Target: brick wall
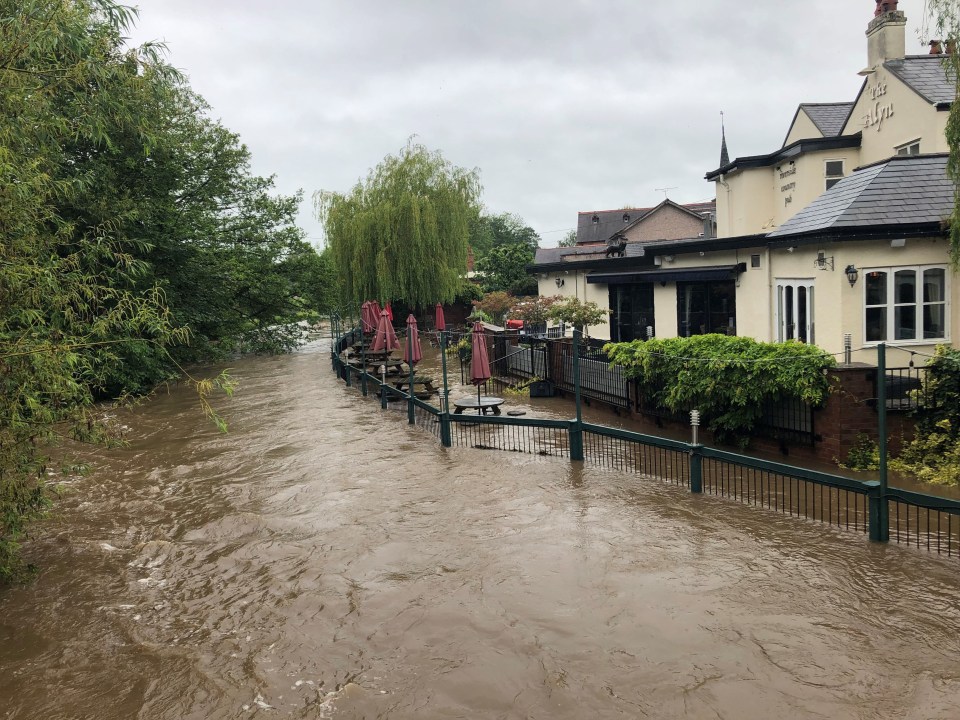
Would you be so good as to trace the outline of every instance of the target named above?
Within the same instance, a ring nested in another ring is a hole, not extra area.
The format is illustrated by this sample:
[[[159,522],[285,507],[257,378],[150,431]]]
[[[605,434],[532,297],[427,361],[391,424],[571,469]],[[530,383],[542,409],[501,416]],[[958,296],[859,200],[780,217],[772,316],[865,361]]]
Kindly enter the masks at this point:
[[[674,239],[697,238],[703,230],[703,221],[667,204],[656,212],[644,219],[625,233],[629,241],[652,241],[664,239]]]

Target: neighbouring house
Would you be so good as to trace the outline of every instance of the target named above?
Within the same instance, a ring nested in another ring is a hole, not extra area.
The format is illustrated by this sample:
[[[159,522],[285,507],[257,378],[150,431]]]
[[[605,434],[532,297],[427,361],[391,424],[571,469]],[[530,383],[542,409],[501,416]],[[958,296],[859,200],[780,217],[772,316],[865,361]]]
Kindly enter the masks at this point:
[[[586,279],[594,271],[622,266],[647,257],[647,248],[657,243],[689,237],[710,238],[716,235],[716,201],[682,204],[666,199],[655,207],[581,212],[578,216],[577,241],[575,246],[567,248],[540,248],[531,270],[538,273],[539,295],[575,296],[601,305],[619,309],[614,322],[622,328],[603,324],[589,329],[593,336],[627,340],[646,336],[646,328],[652,321],[652,313],[647,311],[647,303],[633,298],[629,288],[614,288],[610,294],[606,288],[594,288]]]
[[[867,26],[867,63],[860,93],[850,102],[800,104],[780,148],[766,154],[729,158],[723,136],[720,166],[705,176],[716,185],[716,238],[699,232],[672,239],[628,239],[622,256],[605,250],[611,236],[601,238],[617,223],[600,215],[598,235],[565,251],[543,250],[530,270],[539,274],[541,294],[571,294],[608,305],[611,321],[590,329],[591,335],[626,341],[647,335],[682,336],[712,332],[750,336],[762,340],[802,340],[840,354],[848,334],[858,361],[875,362],[875,346],[882,341],[894,347],[904,361],[960,337],[960,318],[951,309],[957,305],[960,284],[949,265],[949,246],[944,222],[953,209],[953,185],[946,175],[946,123],[956,84],[947,76],[939,43],[931,44],[932,54],[906,55],[905,17],[894,1],[883,1]]]

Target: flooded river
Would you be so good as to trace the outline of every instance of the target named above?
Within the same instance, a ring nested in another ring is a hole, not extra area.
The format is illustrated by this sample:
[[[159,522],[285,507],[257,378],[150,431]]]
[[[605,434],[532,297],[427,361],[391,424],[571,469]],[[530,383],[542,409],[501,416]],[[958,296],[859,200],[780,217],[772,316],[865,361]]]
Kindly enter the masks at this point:
[[[177,389],[129,415],[131,447],[103,456],[95,473],[75,481],[26,552],[43,570],[34,584],[0,593],[0,718],[60,719],[381,718],[728,718],[902,718],[916,720],[960,718],[960,574],[957,562],[895,546],[872,545],[856,536],[641,478],[546,458],[480,450],[446,449],[407,422],[403,411],[387,410],[337,381],[320,343],[292,356],[243,360],[234,365],[240,392],[224,406],[231,433],[221,436],[201,415],[189,389]]]

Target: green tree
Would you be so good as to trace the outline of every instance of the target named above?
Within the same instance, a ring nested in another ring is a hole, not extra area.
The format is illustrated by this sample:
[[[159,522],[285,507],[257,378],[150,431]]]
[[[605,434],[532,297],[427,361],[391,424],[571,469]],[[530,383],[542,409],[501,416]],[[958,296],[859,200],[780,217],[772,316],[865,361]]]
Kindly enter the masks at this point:
[[[522,320],[527,323],[538,324],[544,324],[549,318],[549,310],[557,303],[563,301],[562,296],[543,296],[520,297],[507,312],[507,318]]]
[[[955,186],[955,202],[950,221],[950,237],[951,259],[954,268],[960,268],[960,103],[954,101],[950,107],[945,134],[950,153],[947,166],[947,171]],[[927,31],[932,28],[935,36],[954,42],[960,39],[960,2],[956,0],[926,0],[927,18]],[[942,61],[955,86],[956,93],[960,97],[960,56],[956,51],[944,55]]]
[[[484,257],[476,261],[475,268],[482,286],[485,292],[504,291],[516,295],[529,295],[537,292],[537,282],[535,277],[527,272],[527,266],[534,261],[534,252],[525,244],[510,244],[495,247]]]
[[[151,221],[141,229],[151,248],[145,257],[151,269],[148,280],[164,287],[174,319],[191,329],[192,343],[174,352],[180,362],[211,359],[239,349],[251,351],[281,351],[295,346],[300,334],[296,321],[318,311],[321,298],[317,274],[329,268],[329,256],[323,263],[294,221],[302,196],[274,196],[272,179],[251,175],[249,151],[234,134],[209,117],[206,102],[182,88],[164,108],[168,128],[143,171],[141,204]]]
[[[589,301],[585,302],[576,297],[570,297],[552,305],[547,312],[547,316],[551,319],[568,324],[587,332],[590,326],[600,324],[607,316],[607,312],[596,303]]]
[[[348,193],[320,192],[315,195],[315,207],[322,222],[336,269],[342,279],[345,296],[355,303],[371,298],[381,301],[398,300],[414,307],[425,307],[438,302],[451,302],[461,287],[461,277],[465,275],[471,215],[476,212],[481,190],[478,171],[454,167],[437,151],[431,151],[411,139],[397,156],[388,156]]]
[[[501,291],[487,292],[481,300],[473,302],[474,307],[482,311],[496,323],[502,325],[506,312],[516,303],[516,298],[508,293]]]
[[[90,152],[127,152],[115,141],[126,127],[136,128],[139,153],[147,154],[159,129],[148,114],[139,112],[138,98],[161,95],[175,74],[159,60],[153,47],[124,51],[121,34],[131,19],[130,11],[105,0],[52,3],[41,0],[0,0],[0,107],[5,108],[0,137],[0,401],[0,583],[19,577],[23,569],[16,546],[30,520],[43,511],[48,499],[45,483],[50,445],[63,438],[87,442],[110,442],[111,430],[93,404],[93,389],[103,384],[107,368],[93,351],[137,340],[159,346],[186,340],[186,332],[174,327],[158,287],[131,288],[145,268],[134,255],[145,248],[141,240],[122,231],[133,215],[131,208],[119,205],[90,208],[96,223],[77,217],[68,210],[96,181],[88,161]]]
[[[540,237],[532,228],[526,225],[521,217],[512,213],[504,213],[495,215],[487,216],[486,220],[489,227],[492,239],[491,248],[519,245],[524,246],[532,252],[536,251],[540,243]]]
[[[575,229],[571,229],[562,237],[558,243],[558,247],[573,247],[576,245],[577,237],[577,233]]]

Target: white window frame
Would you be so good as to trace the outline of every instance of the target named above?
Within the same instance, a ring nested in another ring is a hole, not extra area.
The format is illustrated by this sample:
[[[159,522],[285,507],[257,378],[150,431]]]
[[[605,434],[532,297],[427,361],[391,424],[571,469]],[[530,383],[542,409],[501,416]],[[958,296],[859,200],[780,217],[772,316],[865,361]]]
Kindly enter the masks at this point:
[[[920,154],[920,147],[921,139],[918,138],[895,147],[895,154],[899,156],[917,155]],[[910,151],[915,148],[915,153]]]
[[[845,160],[841,158],[825,159],[824,162],[824,183],[825,191],[830,189],[834,185],[845,177]],[[827,168],[830,163],[840,163],[841,170],[839,175],[828,175]]]
[[[862,324],[861,330],[864,346],[876,346],[882,342],[891,345],[933,345],[950,341],[951,305],[951,274],[947,265],[938,264],[862,268],[861,308]],[[896,329],[896,307],[908,305],[904,303],[896,303],[896,273],[902,271],[914,271],[917,284],[915,301],[911,304],[916,308],[917,339],[895,339]],[[884,305],[872,305],[868,307],[886,307],[886,340],[867,340],[867,275],[872,272],[883,272],[887,273],[886,301]],[[925,305],[942,305],[944,309],[943,323],[944,333],[942,337],[932,338],[923,338],[923,309]],[[943,301],[924,302],[923,295],[922,278],[925,271],[938,269],[944,271],[944,296]]]
[[[775,334],[778,342],[785,342],[788,338],[786,303],[787,288],[792,294],[794,327],[793,340],[800,340],[801,333],[797,327],[799,288],[805,289],[806,323],[804,330],[806,337],[806,344],[815,344],[815,318],[814,314],[815,292],[815,282],[813,278],[777,278],[774,283],[774,303],[776,330]]]

